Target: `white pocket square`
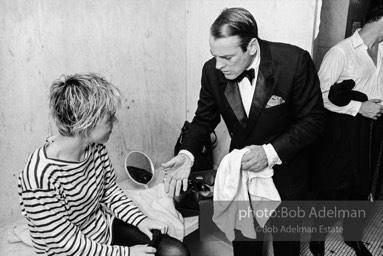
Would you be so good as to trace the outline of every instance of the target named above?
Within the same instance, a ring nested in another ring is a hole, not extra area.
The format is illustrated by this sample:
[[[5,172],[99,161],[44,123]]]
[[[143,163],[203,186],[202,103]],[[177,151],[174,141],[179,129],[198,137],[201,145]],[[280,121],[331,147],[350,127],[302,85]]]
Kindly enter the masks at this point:
[[[267,103],[266,108],[268,108],[283,104],[284,102],[285,104],[285,100],[282,97],[274,95],[273,94]]]

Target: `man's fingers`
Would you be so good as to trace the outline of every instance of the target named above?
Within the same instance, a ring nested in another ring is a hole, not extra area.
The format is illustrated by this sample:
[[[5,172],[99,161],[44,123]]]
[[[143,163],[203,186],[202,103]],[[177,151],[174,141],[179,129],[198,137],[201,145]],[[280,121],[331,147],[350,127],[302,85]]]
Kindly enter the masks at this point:
[[[246,154],[242,156],[242,158],[241,162],[243,163],[247,162],[252,158],[251,155],[252,154]]]
[[[253,165],[255,161],[255,157],[250,152],[244,155],[243,156],[241,161],[241,165],[242,169],[246,170],[247,169],[252,165]]]
[[[179,196],[180,194],[182,183],[182,181],[181,180],[177,180],[175,190],[175,196]]]
[[[241,165],[241,169],[244,171],[248,171],[249,169],[252,165],[250,160],[248,161],[242,162]]]
[[[176,181],[175,179],[171,179],[171,182],[170,183],[168,195],[171,197],[173,197],[175,192]]]
[[[183,181],[183,191],[186,191],[188,186],[188,179],[186,178],[187,179],[183,179],[182,183]]]
[[[254,165],[250,166],[250,167],[246,169],[246,171],[251,172],[253,172],[254,171],[256,167]]]
[[[247,148],[251,150],[257,147],[256,145],[251,145],[244,147]],[[245,153],[246,155],[249,151],[246,153]]]
[[[162,163],[161,165],[165,170],[165,168],[169,168],[173,166],[175,163],[175,161],[173,157],[172,159],[165,163]]]
[[[252,151],[249,151],[243,155],[242,158],[241,163],[243,164],[247,163],[253,159],[254,157],[254,153],[253,155]]]

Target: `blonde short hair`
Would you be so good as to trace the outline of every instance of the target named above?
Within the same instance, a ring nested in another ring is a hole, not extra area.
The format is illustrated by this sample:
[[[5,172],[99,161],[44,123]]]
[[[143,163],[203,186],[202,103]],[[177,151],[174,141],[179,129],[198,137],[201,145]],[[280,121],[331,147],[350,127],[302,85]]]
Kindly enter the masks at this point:
[[[119,89],[99,75],[94,73],[80,73],[68,76],[63,75],[52,83],[50,90],[50,99],[49,104],[51,114],[60,134],[66,136],[87,135],[96,125],[100,118],[109,113],[114,114],[121,103],[121,95]]]

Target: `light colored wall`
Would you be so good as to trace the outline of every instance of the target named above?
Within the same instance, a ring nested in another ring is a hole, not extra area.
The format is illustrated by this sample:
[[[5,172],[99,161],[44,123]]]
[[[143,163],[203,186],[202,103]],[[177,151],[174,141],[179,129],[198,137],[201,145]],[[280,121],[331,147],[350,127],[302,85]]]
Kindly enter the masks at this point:
[[[315,42],[314,54],[315,58],[315,63],[318,70],[324,56],[331,47],[345,38],[345,34],[347,22],[347,18],[350,0],[339,0],[335,1],[331,0],[323,0],[322,6],[321,17],[321,21],[320,25],[319,34]]]
[[[101,74],[120,88],[123,94],[123,103],[118,115],[121,119],[107,145],[119,179],[126,179],[123,164],[125,155],[132,150],[140,150],[148,154],[157,167],[172,156],[174,145],[184,120],[193,118],[198,97],[202,65],[210,56],[208,45],[209,26],[224,7],[233,7],[234,1],[222,0],[147,0],[143,1],[127,0],[0,0],[0,174],[0,226],[9,221],[20,218],[17,191],[17,177],[31,152],[42,144],[46,137],[56,131],[48,117],[47,100],[50,83],[64,73],[69,74],[82,71],[93,71]],[[316,11],[320,0],[237,0],[235,4],[249,9],[258,21],[260,36],[265,39],[292,43],[311,51]],[[227,151],[228,143],[225,126],[221,125],[217,130],[220,143],[216,154],[218,159]]]
[[[47,100],[50,83],[64,73],[68,74],[91,71],[101,74],[121,89],[123,94],[123,103],[118,115],[120,121],[114,130],[108,145],[112,160],[120,180],[127,177],[123,170],[124,157],[130,150],[140,150],[146,152],[157,165],[171,156],[178,131],[177,125],[185,120],[186,84],[185,33],[185,1],[171,0],[146,0],[144,5],[142,1],[128,0],[97,1],[91,0],[38,0],[34,1],[2,0],[0,4],[0,39],[0,153],[1,157],[0,166],[0,225],[11,219],[20,218],[17,191],[17,178],[29,155],[36,148],[41,146],[47,136],[55,132],[53,125],[48,119]]]

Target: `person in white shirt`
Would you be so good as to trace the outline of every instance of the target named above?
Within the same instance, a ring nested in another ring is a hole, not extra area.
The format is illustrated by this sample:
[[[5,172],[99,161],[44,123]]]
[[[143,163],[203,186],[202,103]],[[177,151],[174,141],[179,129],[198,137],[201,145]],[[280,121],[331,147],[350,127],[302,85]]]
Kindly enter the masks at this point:
[[[382,100],[383,96],[383,1],[373,1],[368,11],[365,25],[360,29],[356,30],[352,36],[340,42],[331,48],[325,56],[318,73],[325,107],[328,111],[328,123],[323,136],[319,139],[316,157],[314,185],[318,188],[318,200],[372,200],[378,193],[372,186],[375,167],[379,164],[377,160],[383,137],[383,124],[381,116],[383,112]],[[355,250],[357,255],[372,255],[361,241],[363,232],[364,218],[354,220],[346,218],[343,222],[343,236],[346,243]],[[314,255],[324,255],[324,241],[327,233],[313,235],[310,244],[310,248]],[[314,225],[319,225],[324,222],[317,220]]]

